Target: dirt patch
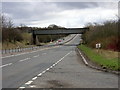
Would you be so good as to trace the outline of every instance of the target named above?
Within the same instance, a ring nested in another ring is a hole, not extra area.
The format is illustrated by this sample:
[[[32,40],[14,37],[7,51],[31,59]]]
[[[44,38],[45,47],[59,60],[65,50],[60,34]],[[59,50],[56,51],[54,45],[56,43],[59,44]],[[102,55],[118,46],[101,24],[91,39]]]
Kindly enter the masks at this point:
[[[60,81],[56,80],[48,80],[47,82],[49,87],[47,88],[65,88],[71,86],[70,84]]]

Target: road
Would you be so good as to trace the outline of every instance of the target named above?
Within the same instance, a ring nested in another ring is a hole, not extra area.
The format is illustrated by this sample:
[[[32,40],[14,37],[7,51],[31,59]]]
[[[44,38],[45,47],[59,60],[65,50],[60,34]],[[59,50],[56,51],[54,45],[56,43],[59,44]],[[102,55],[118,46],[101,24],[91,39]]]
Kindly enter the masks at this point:
[[[74,34],[70,34],[72,35],[67,35],[69,36],[65,37],[60,38],[61,42],[57,42],[57,40],[46,44],[41,46],[31,46],[24,48],[19,48],[21,47],[17,48],[14,48],[1,50],[0,51],[3,55],[4,58],[6,56],[10,57],[8,56],[9,54],[20,53],[20,52],[24,52],[32,50],[40,49],[41,47],[41,49],[45,47],[48,47],[57,45],[62,44],[67,42],[73,38],[74,38],[75,35]],[[6,55],[7,53],[8,55],[7,55]]]
[[[0,68],[2,68],[2,84],[3,88],[15,88],[24,87],[28,88],[32,87],[31,84],[34,85],[35,85],[36,88],[48,88],[55,87],[62,88],[60,87],[71,88],[117,88],[118,86],[118,76],[116,75],[100,71],[95,70],[88,67],[83,64],[81,57],[78,56],[75,50],[77,44],[79,44],[80,40],[80,35],[77,35],[74,39],[67,43],[67,45],[63,45],[51,47],[43,48],[42,50],[38,50],[30,53],[23,54],[16,56],[3,58],[2,60],[2,64],[3,64]],[[34,83],[33,81],[34,79]]]

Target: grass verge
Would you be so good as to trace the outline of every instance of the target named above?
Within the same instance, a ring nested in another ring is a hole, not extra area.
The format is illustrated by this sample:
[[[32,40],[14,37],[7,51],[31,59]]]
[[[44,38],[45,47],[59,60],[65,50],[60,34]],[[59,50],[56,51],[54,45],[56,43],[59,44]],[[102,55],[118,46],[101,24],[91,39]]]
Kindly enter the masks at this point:
[[[26,42],[24,41],[22,42],[18,42],[14,43],[6,42],[2,43],[2,49],[9,49],[21,47],[21,48],[25,48],[30,47],[35,45],[26,45]]]
[[[119,70],[120,72],[120,65],[119,67],[120,64],[120,60],[119,62],[117,57],[108,58],[103,56],[106,54],[100,54],[100,52],[96,52],[95,50],[84,45],[79,45],[78,48],[80,48],[87,56],[90,60],[96,63],[101,66],[106,68],[109,69],[118,71]],[[104,52],[105,53],[110,54],[106,52],[108,51]],[[116,52],[116,54],[117,54],[117,53]]]

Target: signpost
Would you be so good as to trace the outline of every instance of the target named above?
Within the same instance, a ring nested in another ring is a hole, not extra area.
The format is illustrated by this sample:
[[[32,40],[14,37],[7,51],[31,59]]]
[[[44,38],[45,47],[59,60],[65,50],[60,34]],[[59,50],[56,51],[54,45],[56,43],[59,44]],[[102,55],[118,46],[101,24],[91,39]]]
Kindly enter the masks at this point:
[[[97,43],[96,46],[97,52],[99,52],[99,50],[101,47],[101,43]]]

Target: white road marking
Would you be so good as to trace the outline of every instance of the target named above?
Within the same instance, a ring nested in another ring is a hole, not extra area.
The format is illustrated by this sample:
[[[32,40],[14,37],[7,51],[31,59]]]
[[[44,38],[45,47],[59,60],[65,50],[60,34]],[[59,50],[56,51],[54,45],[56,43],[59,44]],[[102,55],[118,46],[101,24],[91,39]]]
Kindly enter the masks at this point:
[[[61,61],[60,60],[55,63],[56,64],[57,64]]]
[[[25,53],[24,53],[13,55],[3,57],[1,58],[6,58],[10,57],[17,56],[25,54],[28,54],[29,52]]]
[[[51,68],[49,68],[45,70],[47,70],[47,71]]]
[[[18,61],[20,62],[25,61],[30,59],[31,58],[28,58],[24,59]]]
[[[81,56],[86,65],[88,65],[88,63],[82,54]]]
[[[19,87],[20,89],[24,89],[26,87]]]
[[[57,65],[55,64],[51,65],[53,66]]]
[[[35,85],[32,85],[30,86],[31,88],[36,87]]]
[[[39,76],[39,77],[47,71],[48,70],[44,70],[44,71],[38,74],[37,76]]]
[[[39,57],[39,55],[35,55],[37,56],[32,56],[35,57]]]
[[[25,83],[26,85],[30,85],[33,81],[27,81],[29,82]]]
[[[50,68],[53,68],[53,66],[50,66]]]
[[[41,76],[43,74],[41,73],[36,76]]]
[[[0,68],[4,68],[3,67],[12,65],[12,63],[10,63],[0,66]]]
[[[32,80],[36,80],[37,78],[38,77],[34,77],[33,79],[32,77]]]
[[[45,70],[41,73],[43,74],[47,71]]]
[[[78,51],[80,54],[85,64],[88,65],[88,63],[82,54],[79,50]],[[77,48],[78,49],[78,48]]]
[[[46,55],[48,53],[44,53],[41,55]]]

